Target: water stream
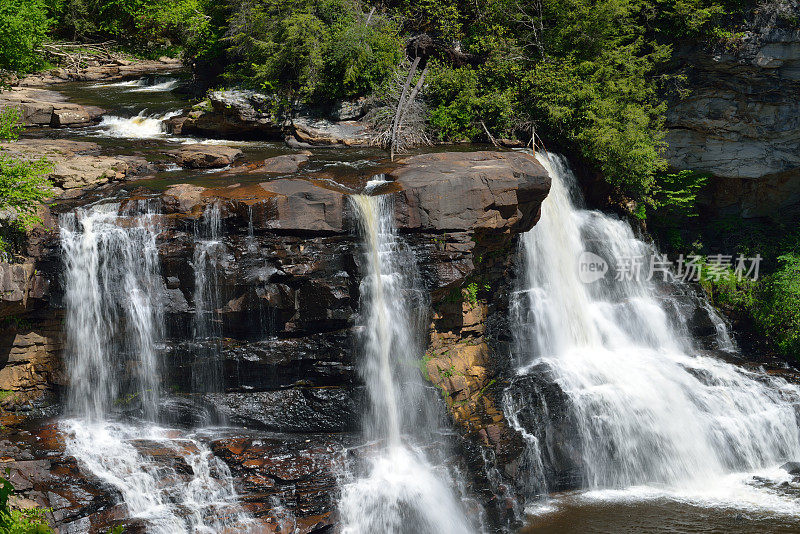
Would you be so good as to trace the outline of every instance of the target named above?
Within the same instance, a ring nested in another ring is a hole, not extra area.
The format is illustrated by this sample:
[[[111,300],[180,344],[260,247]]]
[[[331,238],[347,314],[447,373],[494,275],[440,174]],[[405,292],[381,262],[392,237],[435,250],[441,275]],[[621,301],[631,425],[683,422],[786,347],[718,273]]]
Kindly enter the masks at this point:
[[[255,529],[255,523],[240,507],[228,467],[213,455],[207,446],[193,435],[161,427],[156,422],[159,399],[159,367],[156,348],[162,329],[160,305],[163,288],[155,241],[158,231],[155,214],[151,212],[132,216],[119,216],[117,204],[104,204],[61,216],[61,243],[66,267],[64,284],[66,313],[67,367],[70,385],[67,404],[68,418],[61,421],[67,454],[78,459],[80,466],[116,489],[127,508],[127,516],[148,524],[147,531],[160,534],[193,533],[245,532]],[[121,409],[130,413],[125,423],[118,420]]]
[[[446,466],[432,463],[422,445],[436,433],[436,419],[428,409],[417,363],[424,351],[419,335],[424,304],[418,278],[414,255],[396,234],[391,197],[355,195],[350,198],[356,212],[364,242],[364,276],[361,286],[362,363],[361,372],[368,389],[370,408],[365,421],[365,433],[370,442],[366,467],[360,473],[349,473],[343,484],[340,508],[344,533],[430,533],[457,534],[475,531],[476,525],[468,519],[459,495],[453,488],[458,484]]]
[[[688,320],[673,301],[677,286],[639,277],[614,276],[627,258],[649,258],[655,251],[636,237],[627,223],[598,212],[581,209],[572,174],[564,159],[543,153],[539,158],[554,180],[537,226],[522,237],[520,287],[514,294],[512,315],[518,361],[518,378],[506,395],[507,419],[521,431],[549,480],[536,481],[534,493],[546,493],[557,472],[572,469],[588,499],[639,499],[666,498],[702,505],[755,509],[775,513],[800,514],[800,501],[776,487],[783,483],[796,485],[779,465],[800,458],[800,427],[798,420],[800,389],[782,379],[742,368],[705,354],[687,331]],[[556,385],[566,400],[558,415],[570,427],[568,434],[558,432],[556,423],[543,423],[555,408],[533,400],[545,397],[530,383],[536,377]],[[593,282],[581,276],[580,265],[590,252],[609,264],[607,275]],[[735,350],[722,321],[714,315],[719,350]],[[556,499],[542,507],[541,500],[533,507],[540,512],[556,510],[560,502]]]
[[[194,301],[195,309],[193,331],[195,360],[192,369],[191,392],[200,394],[218,392],[222,390],[222,365],[220,341],[222,335],[218,310],[220,303],[219,273],[225,252],[225,246],[222,240],[221,213],[218,203],[212,203],[207,206],[195,229],[195,245],[193,259],[193,266],[195,278]]]

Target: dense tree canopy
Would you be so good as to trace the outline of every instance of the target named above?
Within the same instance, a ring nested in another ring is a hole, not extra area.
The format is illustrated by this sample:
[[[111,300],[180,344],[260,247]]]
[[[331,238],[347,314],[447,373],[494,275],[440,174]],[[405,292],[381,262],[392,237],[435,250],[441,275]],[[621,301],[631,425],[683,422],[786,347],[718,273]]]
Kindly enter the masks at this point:
[[[427,104],[429,133],[442,141],[487,140],[487,132],[495,137],[515,137],[527,142],[533,133],[578,157],[626,197],[650,203],[666,164],[662,156],[665,88],[680,85],[662,72],[679,41],[686,38],[725,39],[727,34],[719,28],[742,8],[738,0],[409,0],[51,0],[4,0],[0,5],[0,67],[26,72],[43,65],[36,48],[49,32],[52,38],[91,40],[113,39],[131,49],[157,53],[169,47],[179,47],[200,78],[222,85],[243,85],[278,94],[285,104],[316,104],[384,92],[407,55],[423,54],[429,71],[423,94]],[[420,50],[418,37],[426,36],[428,46]]]

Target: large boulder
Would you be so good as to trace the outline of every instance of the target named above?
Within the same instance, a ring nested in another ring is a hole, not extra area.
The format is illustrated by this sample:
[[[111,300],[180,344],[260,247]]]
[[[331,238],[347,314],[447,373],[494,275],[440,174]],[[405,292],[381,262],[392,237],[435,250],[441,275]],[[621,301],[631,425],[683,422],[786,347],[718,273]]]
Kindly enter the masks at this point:
[[[187,119],[181,123],[181,132],[222,138],[239,138],[256,137],[279,138],[283,128],[283,117],[275,111],[278,107],[275,97],[248,90],[219,90],[209,92],[206,108],[201,107],[189,113]]]
[[[370,131],[364,123],[356,121],[344,121],[336,122],[325,119],[313,119],[306,117],[299,117],[292,120],[293,135],[300,144],[310,146],[318,145],[339,146],[367,146],[371,144]]]
[[[234,177],[238,176],[251,175],[255,176],[262,175],[284,175],[293,174],[299,171],[300,167],[307,163],[311,154],[311,151],[301,151],[297,153],[281,155],[268,158],[262,161],[239,166],[225,171],[224,175]]]
[[[284,155],[267,158],[257,169],[265,173],[286,174],[297,172],[301,166],[309,160],[310,152]]]
[[[184,168],[197,169],[219,168],[228,166],[243,155],[241,150],[231,147],[219,145],[197,144],[186,145],[170,153],[176,158],[178,164]]]
[[[513,228],[524,231],[532,227],[538,217],[539,206],[549,191],[550,179],[544,168],[533,157],[521,152],[486,152],[469,153],[451,152],[420,155],[400,160],[401,166],[387,174],[401,190],[397,193],[396,214],[399,227],[418,231],[461,231],[483,229]]]
[[[364,123],[351,120],[337,120],[336,116],[350,118],[360,115],[358,106],[336,108],[330,119],[317,115],[319,111],[299,108],[292,111],[292,116],[284,114],[278,104],[278,97],[249,90],[234,89],[213,91],[208,94],[207,100],[196,106],[185,115],[171,119],[167,127],[172,133],[193,134],[226,139],[254,138],[273,139],[285,139],[294,147],[327,146],[365,146],[371,143],[368,129]]]

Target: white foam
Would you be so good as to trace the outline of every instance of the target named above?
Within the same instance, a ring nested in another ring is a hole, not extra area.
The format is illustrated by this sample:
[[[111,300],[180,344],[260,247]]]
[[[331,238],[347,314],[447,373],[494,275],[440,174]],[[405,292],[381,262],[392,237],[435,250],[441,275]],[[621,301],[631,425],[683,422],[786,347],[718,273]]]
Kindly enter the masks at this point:
[[[163,115],[157,115],[147,116],[143,110],[136,117],[126,118],[110,115],[104,116],[98,126],[100,135],[108,137],[141,139],[162,138],[167,136],[164,120],[180,115],[181,111],[175,111],[167,113]]]
[[[77,458],[80,466],[120,492],[130,517],[142,519],[148,523],[148,531],[156,534],[240,532],[260,532],[258,523],[247,515],[238,503],[229,470],[203,443],[190,436],[175,437],[177,432],[154,426],[136,427],[118,423],[104,422],[90,423],[81,420],[72,419],[61,421],[60,426],[64,433],[66,453]],[[155,447],[170,451],[190,468],[190,474],[180,474],[163,459],[151,458],[139,451],[134,444],[144,440],[155,443]]]
[[[165,92],[173,90],[174,88],[178,86],[179,82],[177,79],[171,79],[161,83],[150,85],[141,85],[131,90],[137,92]]]

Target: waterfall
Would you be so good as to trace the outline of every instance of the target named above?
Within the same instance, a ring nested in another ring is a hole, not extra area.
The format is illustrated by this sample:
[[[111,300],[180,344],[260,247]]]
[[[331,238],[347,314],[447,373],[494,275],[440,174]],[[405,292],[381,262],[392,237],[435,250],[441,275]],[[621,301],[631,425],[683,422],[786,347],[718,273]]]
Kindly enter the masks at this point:
[[[156,534],[239,532],[258,531],[258,525],[240,507],[228,467],[213,455],[204,443],[192,435],[179,437],[179,431],[159,427],[155,423],[159,399],[159,373],[157,343],[161,336],[163,319],[160,307],[163,286],[156,247],[157,217],[153,212],[127,217],[118,215],[118,204],[105,204],[61,216],[60,222],[61,244],[65,264],[66,362],[70,383],[67,400],[68,419],[61,421],[66,453],[77,458],[81,466],[119,492],[130,517],[145,520],[148,531]],[[124,423],[114,420],[131,400],[141,407],[142,420],[137,423]]]
[[[195,347],[195,359],[192,369],[192,392],[197,393],[218,392],[222,390],[221,330],[218,309],[220,305],[219,271],[226,249],[221,239],[222,231],[220,208],[216,202],[207,206],[201,220],[195,229],[195,245],[193,259],[193,265],[195,277],[194,300],[195,309],[193,329],[193,335]]]
[[[65,293],[68,370],[71,386],[66,403],[70,412],[96,420],[103,419],[109,412],[111,404],[119,393],[137,395],[146,418],[154,418],[159,395],[158,366],[155,344],[161,334],[160,293],[162,289],[155,238],[158,232],[153,213],[126,220],[126,224],[119,224],[116,204],[104,204],[87,211],[83,210],[61,216],[61,242],[65,263]],[[136,386],[122,393],[119,377],[124,375],[126,366],[133,366]]]
[[[364,245],[363,267],[365,272],[361,285],[361,372],[367,387],[371,407],[365,421],[366,437],[374,442],[368,454],[366,472],[358,476],[350,473],[343,483],[340,510],[344,534],[381,532],[386,533],[414,532],[421,533],[466,533],[476,529],[467,518],[453,488],[455,480],[445,467],[433,464],[414,438],[433,436],[435,423],[427,413],[418,363],[424,351],[419,340],[421,318],[414,312],[424,310],[414,256],[398,237],[394,228],[393,205],[389,196],[354,195],[350,199],[357,214]]]
[[[679,285],[615,275],[624,258],[650,258],[656,251],[635,237],[628,223],[594,211],[581,209],[574,178],[564,159],[548,154],[538,156],[552,178],[551,192],[542,205],[540,222],[521,238],[519,287],[512,298],[512,318],[519,375],[506,393],[506,415],[551,471],[561,469],[567,457],[580,474],[583,487],[594,491],[649,486],[682,497],[770,507],[779,499],[774,494],[760,493],[747,483],[756,472],[766,476],[787,460],[800,460],[800,428],[798,424],[799,389],[782,379],[732,365],[700,351],[671,299]],[[534,423],[558,407],[526,404],[536,397],[528,383],[536,379],[554,383],[566,400],[558,417],[570,424],[575,443],[567,444],[566,432],[554,437]],[[608,273],[594,282],[586,279],[579,270],[580,260],[600,257],[608,263]],[[735,350],[723,322],[714,314],[711,318],[717,331],[719,349]]]
[[[140,139],[147,139],[162,138],[167,136],[165,121],[180,114],[180,111],[171,112],[161,115],[146,115],[144,110],[134,117],[122,117],[110,115],[104,115],[98,125],[98,134],[105,137]]]

